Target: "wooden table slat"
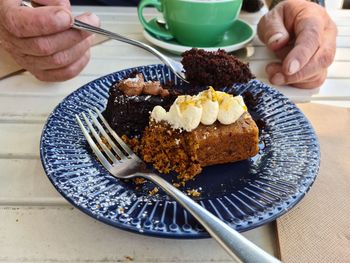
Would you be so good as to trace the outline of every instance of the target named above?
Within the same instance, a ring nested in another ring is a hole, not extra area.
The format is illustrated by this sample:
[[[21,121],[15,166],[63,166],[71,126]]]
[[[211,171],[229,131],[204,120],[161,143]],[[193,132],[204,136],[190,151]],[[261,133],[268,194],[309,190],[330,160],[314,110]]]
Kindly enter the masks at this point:
[[[51,185],[42,168],[39,153],[39,143],[42,129],[47,117],[56,105],[66,96],[87,82],[111,72],[135,66],[159,63],[159,60],[142,50],[117,41],[109,41],[93,48],[91,61],[81,74],[72,80],[59,83],[40,82],[32,77],[28,72],[0,81],[0,239],[0,262],[127,262],[131,260],[135,262],[231,262],[223,250],[212,239],[198,240],[178,240],[153,238],[122,231],[99,222],[73,208]],[[276,87],[283,93],[295,102],[312,102],[346,107],[350,107],[350,10],[339,10],[340,0],[327,1],[330,14],[338,26],[337,50],[334,64],[330,67],[327,80],[320,89],[303,90],[287,87]],[[135,8],[78,6],[73,6],[73,12],[77,14],[87,11],[94,12],[100,17],[103,27],[137,40],[145,41]],[[246,51],[234,53],[244,59],[248,53],[252,71],[264,82],[268,82],[264,68],[268,62],[276,60],[274,56],[256,36]],[[277,255],[277,247],[274,222],[243,234],[249,239],[264,248],[267,252]],[[248,22],[255,28],[262,14],[268,12],[266,8],[257,13],[241,13],[240,18]],[[147,18],[160,15],[155,9],[147,8],[144,13]],[[179,59],[179,57],[166,52],[169,56]]]

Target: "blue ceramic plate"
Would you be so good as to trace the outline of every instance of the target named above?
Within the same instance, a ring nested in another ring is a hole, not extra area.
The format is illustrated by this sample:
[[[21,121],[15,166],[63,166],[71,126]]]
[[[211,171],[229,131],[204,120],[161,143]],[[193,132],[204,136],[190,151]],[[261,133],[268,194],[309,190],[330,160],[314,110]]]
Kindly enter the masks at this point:
[[[115,82],[135,70],[143,72],[146,80],[158,78],[163,83],[170,80],[179,86],[183,85],[164,65],[151,65],[119,71],[95,80],[83,86],[63,100],[50,115],[44,128],[41,139],[41,161],[48,177],[59,192],[73,205],[96,219],[116,227],[135,232],[162,237],[185,238],[195,238],[208,237],[208,235],[192,216],[187,213],[179,204],[171,200],[161,192],[154,196],[148,195],[154,186],[149,183],[139,185],[114,178],[106,171],[91,152],[81,131],[75,120],[75,115],[95,107],[103,111],[107,101],[109,87]],[[207,167],[195,180],[188,183],[182,190],[197,189],[202,195],[195,199],[203,206],[238,231],[244,231],[272,221],[290,209],[301,200],[314,181],[319,168],[320,154],[318,143],[315,133],[309,122],[296,106],[286,97],[274,89],[254,79],[249,83],[232,87],[238,94],[248,90],[259,98],[257,106],[251,110],[266,123],[266,128],[260,133],[260,151],[258,155],[248,160],[230,164]],[[164,178],[171,180],[171,176],[164,174]]]

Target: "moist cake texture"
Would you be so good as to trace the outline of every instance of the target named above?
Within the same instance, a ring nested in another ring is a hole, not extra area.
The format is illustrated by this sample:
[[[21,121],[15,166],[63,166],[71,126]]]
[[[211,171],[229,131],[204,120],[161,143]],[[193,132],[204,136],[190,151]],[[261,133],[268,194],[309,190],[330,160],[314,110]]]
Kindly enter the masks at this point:
[[[146,129],[141,140],[140,153],[146,163],[151,163],[159,171],[166,174],[174,171],[179,174],[178,179],[185,181],[190,180],[200,173],[203,167],[218,164],[233,162],[243,160],[256,155],[258,151],[258,128],[242,102],[242,99],[222,92],[215,92],[212,88],[207,91],[202,92],[201,96],[194,98],[190,96],[180,96],[170,108],[169,112],[165,113],[156,106],[152,112],[150,123]],[[205,118],[201,115],[201,122],[198,121],[198,112],[209,114]],[[216,110],[215,102],[219,105]]]
[[[114,84],[110,89],[108,102],[104,115],[111,126],[133,149],[145,162],[151,164],[160,172],[166,174],[173,172],[178,173],[178,179],[184,182],[194,178],[206,166],[240,161],[256,155],[258,151],[258,128],[248,111],[242,97],[215,90],[211,87],[204,91],[209,86],[213,85],[219,89],[226,87],[230,87],[235,83],[246,83],[255,76],[250,72],[248,65],[222,50],[212,52],[196,49],[191,49],[183,54],[182,63],[184,67],[187,80],[191,83],[192,87],[185,90],[168,89],[164,87],[157,81],[146,81],[141,73],[135,72]]]
[[[165,122],[151,122],[145,131],[141,141],[140,153],[146,163],[151,163],[161,173],[167,174],[173,171],[179,174],[178,179],[185,181],[192,179],[202,171],[202,167],[218,164],[228,163],[243,160],[256,155],[258,151],[258,128],[248,112],[239,118],[234,124],[224,125],[217,122],[209,126],[201,124],[191,132],[181,131],[178,129],[172,129],[170,125]]]
[[[251,72],[249,68],[249,64],[241,61],[232,55],[231,55],[220,49],[218,51],[210,52],[200,49],[194,48],[188,51],[187,51],[182,54],[182,63],[185,71],[186,79],[194,86],[213,86],[216,88],[229,87],[236,83],[246,83],[250,80],[255,77]]]
[[[104,115],[112,128],[120,135],[126,135],[129,137],[140,136],[148,124],[149,112],[157,105],[162,105],[163,107],[168,109],[177,96],[176,92],[173,90],[169,90],[162,86],[159,81],[145,81],[142,73],[134,72],[128,76],[114,84],[109,91],[109,96],[106,109]]]

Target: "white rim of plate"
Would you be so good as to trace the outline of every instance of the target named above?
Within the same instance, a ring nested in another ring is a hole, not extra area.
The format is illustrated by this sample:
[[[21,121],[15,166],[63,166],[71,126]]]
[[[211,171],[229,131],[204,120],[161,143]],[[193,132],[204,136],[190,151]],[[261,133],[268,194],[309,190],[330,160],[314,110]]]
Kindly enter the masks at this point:
[[[146,39],[153,44],[159,47],[174,53],[174,52],[178,54],[186,51],[194,47],[189,46],[185,46],[180,44],[174,44],[163,41],[154,37],[149,33],[145,30],[143,30],[143,34]],[[235,51],[244,47],[253,39],[256,34],[256,30],[248,23],[247,22],[240,19],[237,19],[240,21],[244,23],[250,27],[253,33],[250,37],[243,41],[233,45],[222,46],[212,47],[197,47],[208,51],[217,51],[218,49],[222,49],[226,51],[226,52],[230,52]]]

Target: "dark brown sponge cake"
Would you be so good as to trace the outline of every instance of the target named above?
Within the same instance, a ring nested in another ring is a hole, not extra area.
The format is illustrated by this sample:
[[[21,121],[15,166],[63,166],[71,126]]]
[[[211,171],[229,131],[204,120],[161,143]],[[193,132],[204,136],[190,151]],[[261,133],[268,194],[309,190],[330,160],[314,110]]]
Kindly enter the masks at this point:
[[[190,82],[192,86],[212,86],[216,88],[229,87],[236,83],[246,83],[250,80],[255,77],[251,72],[249,68],[249,64],[241,61],[232,55],[229,54],[222,50],[211,52],[206,51],[202,49],[194,49],[187,51],[182,54],[182,63],[185,71],[186,79]]]
[[[110,89],[106,109],[104,115],[112,129],[116,131],[120,135],[126,135],[130,138],[140,136],[149,122],[149,114],[156,105],[160,105],[168,109],[177,97],[177,92],[174,90],[168,90],[161,87],[160,91],[153,94],[144,94],[144,92],[139,90],[140,85],[142,84],[143,88],[152,85],[160,85],[159,82],[145,82],[141,73],[140,78],[135,77],[140,74],[136,72],[115,83]],[[130,86],[128,90],[128,85]]]

